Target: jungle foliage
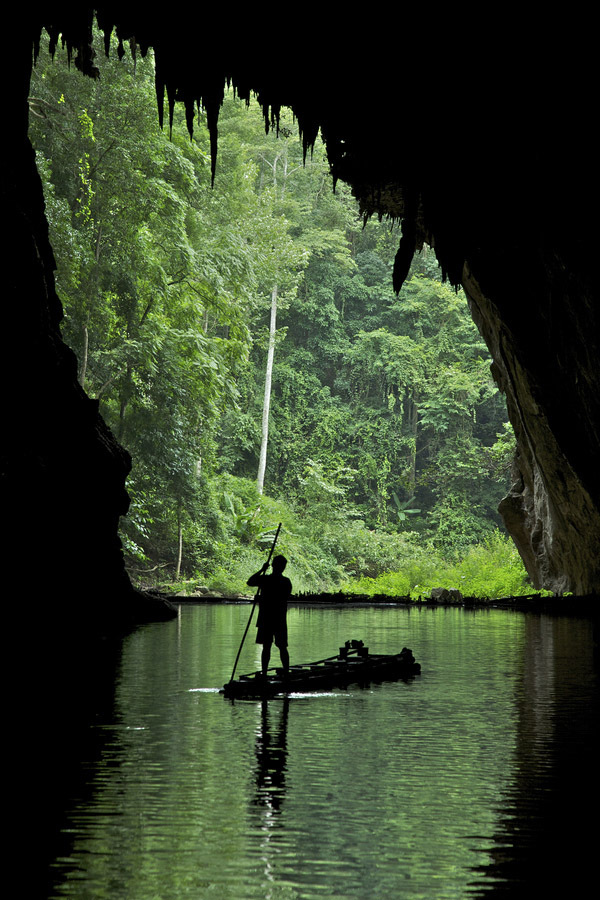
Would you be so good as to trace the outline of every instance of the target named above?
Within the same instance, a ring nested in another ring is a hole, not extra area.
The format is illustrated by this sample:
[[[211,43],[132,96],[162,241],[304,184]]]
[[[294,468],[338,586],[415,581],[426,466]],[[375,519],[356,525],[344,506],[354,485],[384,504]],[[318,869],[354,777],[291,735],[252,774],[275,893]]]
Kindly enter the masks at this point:
[[[491,378],[489,355],[470,317],[466,298],[442,282],[432,250],[418,255],[399,297],[392,290],[391,270],[400,232],[393,222],[363,221],[346,185],[332,186],[323,145],[319,141],[306,159],[291,115],[267,132],[261,110],[228,94],[220,114],[218,170],[212,185],[208,131],[200,109],[191,139],[181,113],[169,135],[158,129],[152,59],[119,58],[100,59],[100,77],[96,82],[70,71],[63,57],[40,56],[31,85],[30,131],[45,189],[47,213],[57,264],[57,288],[65,309],[63,335],[78,356],[80,384],[100,402],[101,413],[135,461],[128,485],[132,505],[121,529],[129,569],[135,581],[242,588],[249,573],[258,567],[277,521],[283,521],[281,549],[291,559],[290,573],[297,589],[330,588],[399,571],[410,588],[422,586],[424,571],[473,557],[475,547],[510,549],[495,509],[508,483],[513,440],[503,400]],[[267,436],[262,422],[269,343],[274,358]],[[521,564],[510,557],[511,592],[525,585]],[[267,448],[263,493],[257,489],[257,467],[262,442]]]

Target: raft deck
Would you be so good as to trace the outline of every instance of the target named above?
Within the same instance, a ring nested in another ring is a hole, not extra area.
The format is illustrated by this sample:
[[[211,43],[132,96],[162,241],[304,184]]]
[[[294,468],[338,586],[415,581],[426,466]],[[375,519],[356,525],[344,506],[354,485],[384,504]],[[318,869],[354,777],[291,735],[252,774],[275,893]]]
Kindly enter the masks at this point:
[[[346,641],[337,655],[310,663],[291,666],[287,677],[282,669],[269,669],[266,679],[261,672],[249,673],[225,684],[222,691],[228,698],[258,699],[298,692],[329,690],[338,687],[346,687],[353,684],[362,685],[375,681],[408,679],[420,673],[422,667],[415,660],[411,650],[405,647],[398,655],[370,654],[362,641]]]

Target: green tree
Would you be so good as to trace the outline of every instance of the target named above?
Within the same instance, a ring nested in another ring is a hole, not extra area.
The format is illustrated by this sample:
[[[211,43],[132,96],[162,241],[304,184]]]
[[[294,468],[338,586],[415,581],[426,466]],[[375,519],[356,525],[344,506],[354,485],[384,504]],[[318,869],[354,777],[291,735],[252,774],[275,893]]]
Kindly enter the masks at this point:
[[[334,191],[322,141],[306,159],[293,118],[282,115],[278,130],[266,133],[260,108],[226,94],[219,122],[219,160],[213,184],[209,132],[200,109],[191,140],[182,114],[176,116],[170,136],[158,129],[151,55],[137,61],[100,58],[101,79],[91,82],[42,54],[32,81],[31,132],[45,186],[47,211],[57,260],[57,286],[65,307],[64,335],[79,356],[79,380],[135,460],[128,485],[133,505],[122,529],[131,564],[185,576],[240,571],[249,561],[249,546],[270,533],[271,516],[288,522],[290,547],[312,585],[343,581],[348,573],[374,575],[434,546],[449,557],[463,552],[498,526],[495,507],[507,481],[512,439],[503,402],[491,378],[486,350],[470,317],[465,297],[442,282],[432,250],[418,255],[400,296],[393,294],[391,274],[400,230],[384,222],[363,222],[348,188],[339,183]]]

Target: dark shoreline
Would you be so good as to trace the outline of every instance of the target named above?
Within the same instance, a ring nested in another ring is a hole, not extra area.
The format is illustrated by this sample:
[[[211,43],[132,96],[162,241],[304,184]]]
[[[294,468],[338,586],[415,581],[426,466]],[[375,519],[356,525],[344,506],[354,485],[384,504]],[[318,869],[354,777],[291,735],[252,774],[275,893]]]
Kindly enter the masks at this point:
[[[339,592],[337,593],[305,593],[293,595],[288,603],[292,606],[326,606],[340,608],[354,606],[398,606],[412,609],[463,608],[467,610],[499,609],[549,614],[597,616],[600,612],[600,599],[599,595],[577,596],[543,596],[535,594],[494,599],[465,597],[460,600],[441,601],[424,598],[412,601],[408,596],[347,594]],[[201,604],[206,603],[253,604],[254,600],[251,596],[222,595],[208,592],[200,595],[176,596],[161,594],[164,599],[168,599],[173,605]]]

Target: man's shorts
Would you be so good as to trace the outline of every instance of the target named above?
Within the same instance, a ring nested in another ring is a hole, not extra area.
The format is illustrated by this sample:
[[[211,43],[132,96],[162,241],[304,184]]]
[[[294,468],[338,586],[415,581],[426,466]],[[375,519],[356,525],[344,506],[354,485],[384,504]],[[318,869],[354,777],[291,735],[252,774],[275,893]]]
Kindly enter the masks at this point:
[[[281,649],[287,647],[288,641],[287,628],[287,624],[279,628],[275,629],[263,626],[259,627],[257,632],[256,643],[270,646],[274,641],[276,646]]]

